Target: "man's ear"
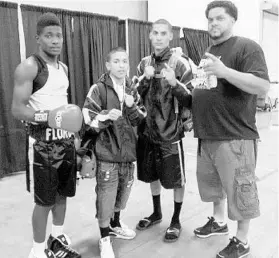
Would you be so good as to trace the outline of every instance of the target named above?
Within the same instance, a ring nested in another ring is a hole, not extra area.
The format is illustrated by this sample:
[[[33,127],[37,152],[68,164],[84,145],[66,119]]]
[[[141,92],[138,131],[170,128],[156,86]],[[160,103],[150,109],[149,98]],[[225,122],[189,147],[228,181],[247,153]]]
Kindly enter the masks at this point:
[[[35,38],[38,44],[39,39],[39,35],[36,34]]]
[[[170,38],[169,36],[170,40],[170,42],[173,38],[173,34],[174,33],[170,32]]]
[[[149,38],[151,41],[152,33],[152,29],[149,34]]]
[[[106,62],[105,64],[108,71],[110,71],[110,69],[111,67],[109,62]]]

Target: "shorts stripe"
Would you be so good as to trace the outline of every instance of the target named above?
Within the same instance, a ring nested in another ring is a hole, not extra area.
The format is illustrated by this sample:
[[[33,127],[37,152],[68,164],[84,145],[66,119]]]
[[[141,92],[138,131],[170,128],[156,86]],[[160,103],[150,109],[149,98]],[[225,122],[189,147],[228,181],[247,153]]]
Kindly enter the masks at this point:
[[[178,144],[178,149],[179,157],[180,165],[181,175],[181,179],[182,185],[184,185],[185,179],[185,168],[184,157],[184,153],[182,143],[182,141],[180,141],[176,144]]]
[[[27,153],[26,168],[26,178],[27,190],[32,193],[34,193],[34,177],[33,173],[34,155],[34,151],[33,144],[35,143],[35,139],[29,136],[27,142],[28,149]]]

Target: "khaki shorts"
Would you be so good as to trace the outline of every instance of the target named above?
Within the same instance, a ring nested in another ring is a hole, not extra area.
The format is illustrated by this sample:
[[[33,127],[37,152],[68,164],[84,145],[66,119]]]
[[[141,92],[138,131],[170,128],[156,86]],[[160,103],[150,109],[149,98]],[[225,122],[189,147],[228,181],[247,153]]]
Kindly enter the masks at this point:
[[[220,141],[201,140],[199,145],[197,159],[197,178],[199,190],[202,201],[207,202],[213,202],[218,201],[227,197],[228,207],[228,215],[231,220],[238,220],[251,219],[260,216],[259,205],[259,201],[255,173],[257,147],[255,140],[242,140]]]

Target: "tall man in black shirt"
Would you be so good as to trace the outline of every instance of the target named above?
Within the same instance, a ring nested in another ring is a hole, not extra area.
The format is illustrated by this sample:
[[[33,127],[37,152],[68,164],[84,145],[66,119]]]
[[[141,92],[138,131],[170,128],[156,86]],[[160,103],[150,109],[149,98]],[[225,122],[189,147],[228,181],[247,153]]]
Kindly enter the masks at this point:
[[[217,258],[245,257],[251,252],[247,238],[250,220],[260,215],[255,173],[257,150],[257,141],[259,137],[255,122],[257,95],[265,94],[269,88],[269,79],[264,55],[260,46],[253,41],[242,37],[233,36],[233,26],[237,19],[237,9],[231,1],[214,1],[208,4],[205,14],[208,20],[208,31],[213,43],[199,65],[196,81],[196,87],[193,92],[193,112],[194,136],[199,139],[197,163],[197,178],[199,190],[202,201],[207,202],[213,202],[213,215],[205,225],[194,230],[196,236],[204,238],[214,235],[228,234],[228,229],[225,219],[225,203],[227,199],[228,215],[231,220],[235,220],[238,222],[236,236],[231,239],[229,245],[217,254]]]

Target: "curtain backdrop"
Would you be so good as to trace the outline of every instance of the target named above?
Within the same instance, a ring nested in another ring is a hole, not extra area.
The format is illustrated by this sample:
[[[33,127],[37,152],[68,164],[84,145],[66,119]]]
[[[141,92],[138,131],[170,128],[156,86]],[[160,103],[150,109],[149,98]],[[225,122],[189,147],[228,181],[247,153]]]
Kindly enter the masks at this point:
[[[24,126],[18,121],[14,119],[11,113],[11,108],[13,89],[13,81],[15,68],[20,62],[20,50],[18,28],[17,4],[6,2],[0,2],[0,178],[12,172],[24,170],[25,168],[25,135]]]
[[[130,67],[130,71],[129,76],[131,77],[135,75],[136,75],[136,70],[137,66],[143,57],[151,54],[152,48],[151,43],[149,39],[149,33],[151,29],[152,23],[150,22],[140,21],[136,20],[128,19],[128,39],[129,49]]]
[[[208,47],[211,43],[210,38],[207,32],[207,31],[191,29],[187,28],[183,28],[183,31],[185,43],[187,49],[188,55],[193,61],[196,65],[198,65],[200,61],[202,56],[205,52]]]
[[[118,23],[118,46],[120,47],[124,47],[122,48],[127,49],[126,42],[126,24],[125,20],[119,20]]]
[[[106,16],[81,12],[73,14],[74,22],[74,45],[75,67],[73,73],[76,79],[75,89],[78,103],[83,105],[87,93],[91,85],[97,82],[98,78],[106,71],[105,63],[107,55],[111,49],[118,46],[118,18],[111,16]]]
[[[179,39],[181,40],[180,41],[179,45],[182,49],[184,54],[185,53],[188,57],[188,51],[186,45],[186,43],[184,37]]]
[[[170,47],[179,47],[180,45],[180,32],[181,28],[176,26],[172,26],[173,35],[173,39],[170,43]]]

